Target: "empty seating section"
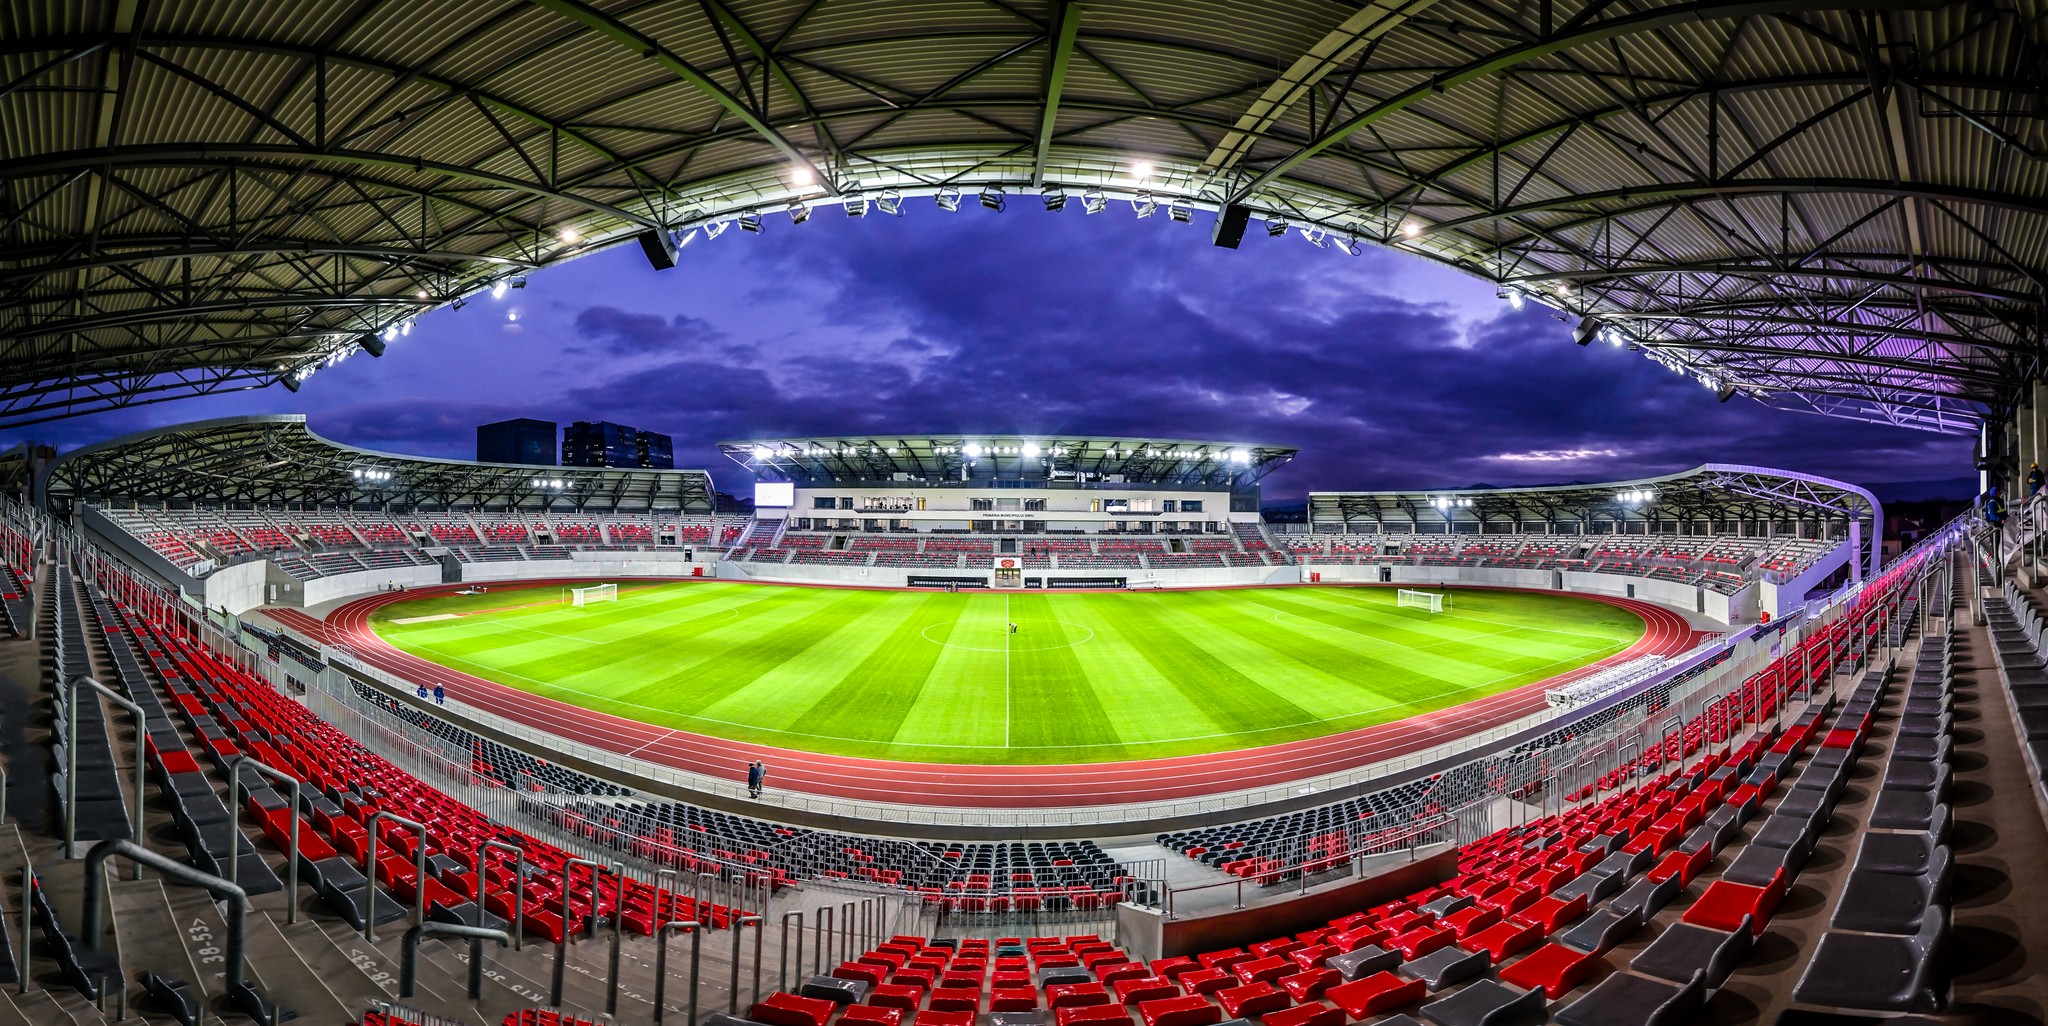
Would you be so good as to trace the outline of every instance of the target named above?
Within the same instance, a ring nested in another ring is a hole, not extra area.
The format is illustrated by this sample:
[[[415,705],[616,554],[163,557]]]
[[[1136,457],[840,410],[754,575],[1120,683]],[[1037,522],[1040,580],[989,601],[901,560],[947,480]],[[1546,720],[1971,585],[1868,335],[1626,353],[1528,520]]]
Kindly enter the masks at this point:
[[[687,872],[738,868],[777,888],[814,879],[855,878],[913,891],[929,904],[953,913],[970,913],[1107,908],[1124,899],[1128,890],[1150,891],[1092,841],[981,843],[919,842],[843,834],[786,826],[677,802],[531,801],[522,802],[523,811],[588,841]]]
[[[27,634],[33,622],[34,605],[33,594],[34,563],[32,538],[29,529],[5,519],[0,519],[0,626],[17,634]]]
[[[72,682],[92,676],[86,625],[76,598],[71,567],[53,566],[53,667],[56,699],[53,703],[52,788],[61,815],[75,820],[78,839],[129,838],[131,823],[111,743],[108,720],[97,692]],[[76,746],[66,746],[66,738],[76,735]]]
[[[1714,535],[1550,535],[1546,534],[1394,535],[1334,533],[1317,524],[1314,533],[1283,532],[1276,542],[1298,562],[1330,565],[1379,564],[1595,571],[1673,581],[1731,594],[1763,575],[1779,581],[1796,575],[1841,546],[1843,540]]]
[[[428,880],[414,879],[415,835],[388,823],[381,832],[375,875],[399,902],[409,903],[422,892],[435,915],[460,914],[480,899],[493,915],[508,919],[514,914],[511,893],[516,886],[523,894],[521,925],[526,932],[552,940],[591,918],[619,914],[626,928],[648,935],[666,918],[700,918],[723,927],[731,911],[629,879],[621,885],[607,874],[565,874],[567,851],[489,819],[383,759],[188,634],[184,618],[167,615],[153,592],[103,564],[94,580],[110,597],[106,608],[161,682],[171,708],[208,747],[202,754],[223,770],[231,757],[250,755],[307,783],[307,823],[301,835],[301,878],[352,924],[400,908],[381,895],[366,903],[363,876],[369,817],[381,810],[428,824],[427,850],[433,857]],[[289,838],[289,803],[266,782],[250,786],[247,811],[272,839]],[[476,855],[485,840],[510,844],[522,851],[530,871],[525,880],[515,880],[508,859],[493,851],[486,861],[487,886],[479,896]],[[158,757],[171,777],[196,767],[189,756],[178,756],[166,747]],[[559,913],[566,897],[573,918],[566,923]],[[226,833],[224,821],[199,830]]]
[[[513,790],[579,795],[630,796],[631,790],[565,767],[546,762],[487,738],[380,693],[359,681],[352,681],[355,693],[362,702],[404,719],[426,732],[462,746],[471,752],[471,772]]]

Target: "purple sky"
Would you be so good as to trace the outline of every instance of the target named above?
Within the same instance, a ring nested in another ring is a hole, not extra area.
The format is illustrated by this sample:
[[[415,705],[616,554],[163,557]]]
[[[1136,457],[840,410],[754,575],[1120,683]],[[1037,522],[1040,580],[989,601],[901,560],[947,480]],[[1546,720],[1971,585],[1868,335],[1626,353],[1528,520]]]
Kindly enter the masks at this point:
[[[426,316],[379,361],[361,355],[313,377],[296,396],[278,388],[144,407],[0,433],[0,449],[29,436],[69,447],[149,427],[244,413],[303,412],[322,435],[366,447],[426,455],[473,458],[475,425],[500,418],[609,419],[674,435],[678,465],[709,468],[722,489],[746,492],[744,474],[712,448],[725,438],[788,434],[964,432],[1142,435],[1300,445],[1302,457],[1267,481],[1269,498],[1321,490],[1622,479],[1724,460],[1812,472],[1868,484],[1968,476],[1969,440],[1770,410],[1742,398],[1720,405],[1706,389],[1619,348],[1572,346],[1567,326],[1536,305],[1515,313],[1484,283],[1401,253],[1368,247],[1359,258],[1253,229],[1238,252],[1210,246],[1206,221],[1134,220],[1121,205],[1092,218],[1074,206],[1053,215],[1019,201],[1001,215],[970,206],[948,215],[923,199],[906,202],[906,216],[849,219],[827,206],[801,227],[769,214],[763,234],[693,240],[676,269],[656,273],[630,245],[533,275],[527,288]]]

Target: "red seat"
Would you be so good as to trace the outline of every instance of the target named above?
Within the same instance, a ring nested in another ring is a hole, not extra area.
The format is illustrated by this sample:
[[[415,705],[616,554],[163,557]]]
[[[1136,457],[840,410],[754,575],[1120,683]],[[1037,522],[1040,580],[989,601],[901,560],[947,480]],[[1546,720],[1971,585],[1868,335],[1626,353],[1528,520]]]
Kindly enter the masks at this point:
[[[896,970],[890,977],[890,982],[901,984],[911,984],[924,988],[930,988],[936,981],[936,973],[930,969],[921,967],[907,967]]]
[[[1210,1026],[1221,1021],[1222,1013],[1218,1007],[1204,998],[1193,994],[1141,1001],[1137,1006],[1139,1014],[1146,1026]]]
[[[979,1012],[980,992],[978,988],[953,987],[939,987],[931,992],[928,1007],[934,1010],[945,1010]]]
[[[1532,947],[1542,940],[1544,935],[1541,926],[1510,920],[1496,925],[1460,942],[1460,946],[1469,952],[1485,951],[1494,964],[1498,965],[1514,954]]]
[[[1454,943],[1455,936],[1449,928],[1435,927],[1424,927],[1392,939],[1390,947],[1401,952],[1405,961],[1410,961]]]
[[[1111,1003],[1110,996],[1099,983],[1084,983],[1056,984],[1047,988],[1047,1006],[1054,1009]]]
[[[1151,975],[1148,966],[1142,963],[1125,961],[1100,967],[1095,971],[1098,981],[1108,986],[1122,980],[1136,978],[1143,978]]]
[[[1342,981],[1342,976],[1337,970],[1328,968],[1312,969],[1282,978],[1279,982],[1295,1002],[1307,1002],[1321,996],[1327,988]]]
[[[1171,958],[1153,959],[1150,964],[1151,974],[1176,980],[1183,973],[1199,967],[1198,963],[1186,956],[1177,956]]]
[[[1511,915],[1535,901],[1541,894],[1535,887],[1510,887],[1478,899],[1478,904],[1498,909],[1505,915]]]
[[[1299,947],[1303,946],[1300,941],[1287,937],[1260,942],[1249,946],[1248,951],[1257,958],[1262,958],[1282,956]]]
[[[1426,989],[1425,981],[1400,977],[1391,972],[1382,972],[1331,988],[1325,994],[1354,1021],[1411,1004],[1424,996]]]
[[[1667,879],[1676,878],[1681,887],[1687,886],[1690,882],[1711,860],[1713,853],[1711,849],[1704,846],[1691,853],[1674,850],[1665,855],[1659,863],[1646,872],[1645,876],[1655,883],[1662,883]]]
[[[872,987],[882,984],[886,979],[886,970],[878,966],[854,962],[841,962],[830,975],[840,979],[855,980],[866,982]]]
[[[1129,1004],[1163,998],[1180,996],[1180,990],[1170,979],[1154,976],[1144,976],[1118,980],[1111,984],[1116,1003]]]
[[[837,1007],[832,1001],[810,998],[784,992],[775,992],[750,1008],[747,1018],[771,1026],[823,1026]]]
[[[1177,981],[1188,994],[1210,994],[1233,985],[1237,982],[1234,976],[1226,970],[1216,969],[1195,969],[1181,974]]]
[[[871,987],[867,1002],[877,1006],[896,1008],[908,1011],[915,1011],[921,1002],[924,988],[908,984],[890,983]]]
[[[1203,968],[1227,969],[1237,962],[1248,960],[1252,956],[1240,949],[1234,948],[1212,952],[1201,953],[1195,957]]]
[[[933,1010],[929,1009],[917,1014],[916,1019],[917,1026],[975,1026],[976,1013],[957,1010]]]
[[[843,1026],[850,1024],[866,1024],[866,1026],[901,1026],[905,1014],[902,1008],[861,1004],[846,1007],[837,1021]]]
[[[1216,997],[1228,1014],[1238,1018],[1258,1017],[1270,1012],[1288,1007],[1290,1002],[1286,993],[1269,982],[1257,982],[1216,992]]]
[[[1262,1021],[1265,1026],[1341,1026],[1345,1016],[1337,1008],[1312,1002],[1266,1014]]]
[[[1287,957],[1300,969],[1307,970],[1321,966],[1329,956],[1341,953],[1340,949],[1332,945],[1319,943],[1305,946],[1289,952]]]
[[[1280,955],[1238,962],[1230,968],[1242,983],[1273,982],[1286,975],[1291,975],[1296,969],[1290,961]]]
[[[1502,912],[1498,909],[1472,905],[1443,917],[1440,921],[1443,926],[1451,930],[1454,936],[1461,939],[1492,926],[1504,918]]]
[[[1524,909],[1514,917],[1519,920],[1540,925],[1546,936],[1557,931],[1562,926],[1576,920],[1585,914],[1589,905],[1589,895],[1583,893],[1568,901],[1547,895]]]
[[[1786,891],[1784,871],[1781,866],[1769,884],[1761,887],[1736,883],[1724,879],[1713,882],[1699,898],[1683,913],[1682,922],[1729,932],[1739,928],[1745,916],[1749,917],[1753,935],[1760,936]]]
[[[1548,1000],[1556,1001],[1588,976],[1598,959],[1598,954],[1580,952],[1556,943],[1550,943],[1498,970],[1500,981],[1526,989],[1543,989]]]
[[[989,1008],[990,1012],[1019,1011],[1030,1011],[1038,1008],[1037,991],[1034,987],[1005,987],[992,990]]]
[[[1060,1007],[1055,1012],[1055,1026],[1081,1026],[1085,1024],[1105,1024],[1111,1026],[1130,1023],[1130,1019],[1122,1006],[1108,1004]]]

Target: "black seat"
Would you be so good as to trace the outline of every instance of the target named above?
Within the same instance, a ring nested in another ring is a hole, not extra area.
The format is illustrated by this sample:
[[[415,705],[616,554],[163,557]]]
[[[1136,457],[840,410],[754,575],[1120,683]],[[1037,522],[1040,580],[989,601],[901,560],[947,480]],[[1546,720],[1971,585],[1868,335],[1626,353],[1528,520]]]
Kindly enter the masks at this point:
[[[1368,945],[1353,951],[1328,957],[1324,963],[1326,967],[1337,970],[1346,981],[1352,981],[1371,976],[1379,972],[1391,970],[1401,964],[1402,956],[1400,952],[1387,950],[1377,945]]]
[[[1602,954],[1631,935],[1641,926],[1642,920],[1637,916],[1617,911],[1612,908],[1599,908],[1556,938],[1562,945],[1590,954]]]
[[[1442,999],[1423,1005],[1419,1010],[1423,1019],[1439,1026],[1507,1026],[1518,1023],[1540,1023],[1544,1018],[1545,1000],[1541,989],[1522,990],[1490,980],[1479,980]]]
[[[1476,977],[1485,972],[1492,963],[1486,951],[1468,952],[1456,946],[1447,946],[1403,964],[1395,971],[1400,975],[1423,981],[1430,992],[1435,992]]]
[[[1736,930],[1728,933],[1682,922],[1671,924],[1646,948],[1631,961],[1630,969],[1674,982],[1683,982],[1702,972],[1708,988],[1718,988],[1747,952],[1753,939],[1750,917],[1745,916]]]
[[[1943,986],[1938,974],[1949,934],[1946,914],[1926,916],[1918,933],[1908,938],[1833,932],[1825,933],[1794,989],[1795,1000],[1810,1004],[1877,1011],[1930,1012],[1941,1011]]]
[[[1831,925],[1838,929],[1899,935],[1916,934],[1929,914],[1943,914],[1938,905],[1946,901],[1951,861],[1950,850],[1945,845],[1936,848],[1927,873],[1909,876],[1856,867],[1852,869]]]

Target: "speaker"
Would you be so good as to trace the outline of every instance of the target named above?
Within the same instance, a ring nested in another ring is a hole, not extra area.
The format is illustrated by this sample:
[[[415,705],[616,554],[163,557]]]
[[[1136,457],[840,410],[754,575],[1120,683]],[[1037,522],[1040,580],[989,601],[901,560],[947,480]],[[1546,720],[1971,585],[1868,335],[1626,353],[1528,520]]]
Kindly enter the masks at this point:
[[[357,342],[360,347],[373,358],[379,358],[385,353],[385,343],[379,335],[373,332],[366,332],[358,337]]]
[[[1733,384],[1723,383],[1717,390],[1716,394],[1719,402],[1725,403],[1732,399],[1737,392],[1737,387]]]
[[[664,270],[672,268],[677,264],[678,252],[672,236],[664,229],[650,229],[639,233],[636,237],[645,256],[655,270]]]
[[[1219,247],[1234,249],[1238,248],[1247,228],[1251,212],[1249,208],[1240,204],[1232,203],[1225,206],[1219,213],[1212,236],[1212,242]]]
[[[1580,346],[1587,346],[1597,334],[1602,326],[1600,321],[1592,316],[1583,319],[1573,332],[1573,341]]]

